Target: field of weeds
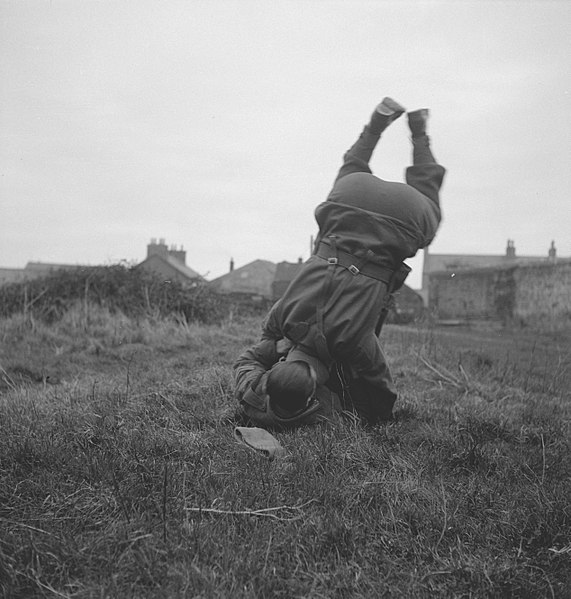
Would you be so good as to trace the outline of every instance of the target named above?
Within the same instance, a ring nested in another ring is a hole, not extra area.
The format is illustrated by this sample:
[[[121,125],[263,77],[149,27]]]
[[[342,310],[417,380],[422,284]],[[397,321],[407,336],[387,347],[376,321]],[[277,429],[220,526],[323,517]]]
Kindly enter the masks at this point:
[[[571,597],[571,557],[570,338],[565,336],[388,326],[382,334],[400,393],[395,422],[365,431],[350,420],[276,435],[288,454],[271,462],[234,441],[231,364],[240,351],[258,338],[259,320],[247,319],[215,325],[192,325],[180,318],[128,318],[94,306],[87,312],[79,306],[49,326],[19,313],[0,321],[0,595],[11,598],[198,597],[202,598],[497,597]]]

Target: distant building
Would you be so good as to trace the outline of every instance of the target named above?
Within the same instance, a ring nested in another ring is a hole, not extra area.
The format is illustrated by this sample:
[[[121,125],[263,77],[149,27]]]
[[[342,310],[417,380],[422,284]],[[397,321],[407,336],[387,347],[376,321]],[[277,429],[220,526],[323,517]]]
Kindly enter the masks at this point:
[[[147,247],[147,258],[135,267],[158,275],[164,279],[178,282],[184,285],[195,285],[200,282],[204,282],[204,278],[198,273],[186,265],[186,253],[182,247],[171,246],[170,248],[167,246],[164,239],[151,239],[150,243]]]
[[[72,270],[84,268],[86,266],[79,265],[33,262],[28,262],[23,269],[11,268],[0,268],[0,285],[16,282],[20,282],[39,278],[56,271],[61,270]]]
[[[444,271],[433,273],[430,278],[430,304],[432,312],[441,320],[469,321],[474,320],[496,321],[505,324],[518,323],[536,327],[563,328],[571,327],[571,259],[561,259],[556,262],[543,260],[461,270],[454,273]]]
[[[486,267],[500,267],[534,263],[541,261],[545,263],[553,263],[557,261],[555,244],[552,242],[547,254],[543,256],[517,256],[514,240],[508,240],[505,253],[501,255],[439,254],[432,254],[427,247],[424,251],[424,257],[421,296],[429,307],[432,302],[429,296],[430,278],[433,273],[453,273],[470,269]]]
[[[256,301],[272,299],[272,284],[276,271],[276,265],[272,262],[264,260],[256,260],[237,269],[234,268],[234,261],[231,259],[229,272],[209,282],[208,285],[211,289],[219,293],[240,296],[244,299],[249,298]]]
[[[299,258],[297,263],[292,263],[284,261],[277,264],[274,278],[271,287],[271,296],[273,300],[279,299],[285,292],[290,283],[300,270],[303,264],[303,260]]]
[[[421,294],[404,284],[394,295],[394,305],[387,318],[387,322],[391,323],[409,323],[414,321],[422,316],[424,312],[424,302]]]
[[[201,275],[186,265],[186,253],[183,248],[174,246],[168,247],[163,239],[152,239],[147,248],[147,259],[135,266],[156,274],[166,280],[176,281],[188,285],[194,285],[205,280]],[[0,285],[5,283],[16,282],[38,278],[59,270],[72,270],[88,267],[84,265],[77,265],[35,262],[28,262],[24,269],[6,268],[0,268]]]

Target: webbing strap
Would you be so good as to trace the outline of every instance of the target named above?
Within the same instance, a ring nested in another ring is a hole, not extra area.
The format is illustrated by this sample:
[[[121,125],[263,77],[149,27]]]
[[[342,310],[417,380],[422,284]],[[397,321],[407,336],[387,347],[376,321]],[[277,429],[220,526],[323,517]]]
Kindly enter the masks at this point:
[[[346,269],[355,276],[359,274],[384,282],[388,285],[393,277],[395,270],[375,263],[370,261],[376,255],[369,249],[364,256],[358,257],[339,249],[331,243],[320,242],[315,255],[328,261],[328,263],[338,265]],[[332,236],[327,239],[331,240]]]
[[[318,354],[318,358],[329,366],[332,360],[324,333],[323,322],[324,311],[327,300],[330,295],[335,268],[337,264],[337,257],[336,236],[333,235],[328,238],[330,241],[331,254],[328,259],[328,266],[325,278],[322,286],[321,295],[316,307],[316,323],[318,333],[316,337],[316,342]]]

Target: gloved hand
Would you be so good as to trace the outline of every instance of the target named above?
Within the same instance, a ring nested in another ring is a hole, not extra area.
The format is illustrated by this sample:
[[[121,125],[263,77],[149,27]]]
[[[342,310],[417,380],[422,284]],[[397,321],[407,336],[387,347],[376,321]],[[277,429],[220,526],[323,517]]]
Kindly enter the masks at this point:
[[[283,338],[276,341],[276,352],[278,356],[282,356],[287,355],[293,346],[293,342],[287,338]]]

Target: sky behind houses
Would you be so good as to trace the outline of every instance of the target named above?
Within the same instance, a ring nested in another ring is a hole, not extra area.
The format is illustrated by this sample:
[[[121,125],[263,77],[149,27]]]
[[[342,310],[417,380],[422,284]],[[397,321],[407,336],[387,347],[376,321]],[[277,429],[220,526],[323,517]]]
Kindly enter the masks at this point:
[[[274,261],[306,259],[316,227],[312,211],[327,195],[342,158],[383,96],[390,95],[410,109],[431,108],[430,132],[436,157],[448,170],[442,195],[444,220],[431,250],[436,253],[504,253],[507,239],[513,239],[519,255],[546,255],[553,239],[560,256],[571,257],[571,3],[564,0],[506,1],[250,0],[0,0],[0,267],[23,267],[29,260],[79,264],[101,264],[143,260],[151,237],[185,247],[188,265],[210,279],[227,272],[231,257],[238,267],[258,258]],[[387,130],[372,160],[373,172],[384,179],[401,180],[411,154],[405,118]],[[410,261],[416,272],[409,281],[419,287],[422,256]]]

